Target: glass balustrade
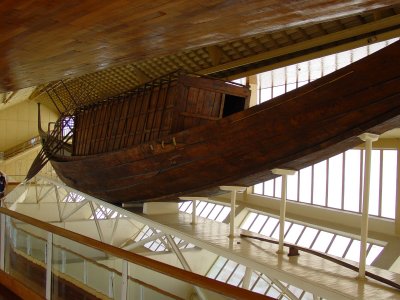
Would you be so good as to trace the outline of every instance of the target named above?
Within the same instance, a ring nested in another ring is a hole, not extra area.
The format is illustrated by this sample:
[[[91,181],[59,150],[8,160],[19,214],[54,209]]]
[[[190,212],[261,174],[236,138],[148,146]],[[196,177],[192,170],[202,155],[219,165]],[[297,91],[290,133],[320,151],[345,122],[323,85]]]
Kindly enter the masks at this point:
[[[1,259],[1,268],[10,276],[27,286],[38,295],[47,299],[81,299],[93,295],[100,298],[121,299],[193,299],[197,293],[198,299],[232,299],[221,294],[228,289],[232,290],[232,286],[226,286],[222,283],[211,283],[212,286],[219,285],[220,292],[216,293],[205,288],[206,284],[200,288],[185,279],[199,275],[186,272],[186,276],[179,275],[172,275],[185,271],[132,254],[139,260],[139,264],[129,259],[124,259],[123,250],[115,248],[114,251],[122,255],[114,255],[110,251],[83,244],[87,238],[70,233],[77,238],[77,241],[48,231],[20,220],[21,216],[15,212],[11,213],[20,217],[14,218],[3,213],[7,210],[1,208]],[[42,226],[69,233],[54,226],[34,220]],[[113,247],[91,240],[92,242],[108,249]],[[257,299],[262,296],[251,293]],[[206,281],[211,279],[200,276]],[[238,288],[245,293],[250,292]],[[157,264],[164,265],[157,268]]]

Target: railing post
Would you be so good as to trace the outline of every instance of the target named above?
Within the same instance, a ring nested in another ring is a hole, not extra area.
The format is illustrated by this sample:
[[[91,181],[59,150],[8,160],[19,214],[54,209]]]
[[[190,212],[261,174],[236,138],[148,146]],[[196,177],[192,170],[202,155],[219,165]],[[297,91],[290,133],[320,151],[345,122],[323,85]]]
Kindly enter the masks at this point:
[[[109,278],[108,282],[109,280],[108,289],[108,297],[112,299],[114,298],[114,272],[109,272]]]
[[[123,262],[122,260],[122,274],[121,281],[122,279],[121,286],[121,300],[126,300],[128,295],[128,262],[124,260]]]
[[[284,227],[285,221],[287,193],[287,175],[292,175],[296,172],[294,170],[282,169],[275,169],[271,170],[273,174],[281,175],[282,176],[281,197],[280,214],[279,241],[279,247],[277,253],[284,253],[283,247],[284,243]]]
[[[46,253],[46,299],[49,300],[51,299],[52,275],[52,258],[53,234],[49,231],[47,236]]]
[[[362,205],[361,235],[360,256],[359,269],[359,273],[358,277],[361,279],[365,279],[366,259],[366,254],[368,234],[368,223],[369,203],[370,181],[371,166],[371,162],[372,142],[378,140],[379,136],[375,134],[367,133],[362,134],[358,137],[365,142],[365,157],[364,180],[363,198]]]
[[[26,241],[26,245],[27,251],[26,249],[26,254],[30,256],[31,254],[31,237],[32,236],[28,235]]]
[[[86,259],[84,259],[83,264],[83,281],[86,286],[88,281],[87,267],[87,263]]]
[[[6,216],[4,214],[0,214],[0,227],[1,225],[0,232],[0,243],[1,241],[0,250],[0,269],[4,271],[5,271],[5,225],[5,220]]]
[[[220,186],[220,189],[224,191],[229,191],[231,194],[231,202],[230,221],[230,230],[229,237],[232,238],[234,237],[235,220],[236,210],[236,202],[237,192],[244,192],[246,189],[246,187],[230,186]]]
[[[62,264],[61,265],[61,272],[64,273],[66,272],[66,254],[65,250],[62,250],[61,253]]]

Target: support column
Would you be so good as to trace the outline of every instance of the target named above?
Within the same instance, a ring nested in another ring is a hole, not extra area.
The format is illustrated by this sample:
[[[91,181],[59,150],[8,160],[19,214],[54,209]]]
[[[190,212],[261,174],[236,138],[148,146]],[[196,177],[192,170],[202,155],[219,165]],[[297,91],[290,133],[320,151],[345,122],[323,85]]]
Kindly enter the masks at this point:
[[[280,217],[279,238],[279,247],[277,253],[281,254],[284,253],[283,247],[284,241],[284,227],[285,221],[287,193],[287,175],[291,175],[295,174],[295,170],[281,169],[271,169],[272,173],[277,175],[281,175],[282,177],[281,198],[280,213]]]
[[[362,208],[361,231],[360,259],[359,266],[359,273],[358,277],[361,279],[365,278],[366,259],[366,255],[368,234],[368,223],[369,201],[370,183],[371,161],[372,142],[378,140],[379,136],[375,134],[365,133],[358,137],[365,142],[365,155],[364,182]]]
[[[236,207],[236,200],[237,192],[242,192],[246,191],[246,187],[232,186],[220,186],[220,189],[224,191],[229,191],[231,194],[231,203],[230,222],[230,232],[229,237],[232,238],[234,237],[235,219],[235,215],[236,215],[235,211]]]
[[[251,277],[253,271],[252,268],[248,267],[246,267],[246,268],[242,284],[242,288],[249,290],[250,289],[250,285]]]

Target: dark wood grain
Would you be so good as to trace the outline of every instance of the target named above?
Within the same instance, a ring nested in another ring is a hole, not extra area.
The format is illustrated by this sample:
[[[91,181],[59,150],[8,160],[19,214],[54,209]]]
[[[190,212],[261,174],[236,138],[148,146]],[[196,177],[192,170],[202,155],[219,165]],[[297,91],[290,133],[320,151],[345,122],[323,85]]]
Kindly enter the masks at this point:
[[[110,202],[172,200],[179,196],[208,191],[213,192],[221,185],[238,185],[249,186],[274,177],[270,170],[274,168],[287,168],[297,170],[323,159],[351,148],[360,143],[358,136],[366,131],[379,134],[400,125],[400,55],[400,41],[353,64],[291,92],[259,105],[216,121],[208,120],[207,124],[193,127],[189,129],[182,127],[176,132],[174,126],[190,126],[194,123],[179,122],[172,127],[171,133],[163,138],[164,144],[157,140],[141,143],[137,139],[132,147],[95,156],[53,157],[52,164],[58,175],[67,185]],[[179,113],[188,109],[195,109],[196,105],[188,105],[184,100],[182,105],[175,108],[174,122],[180,119]],[[136,136],[142,133],[145,111],[141,108],[141,120],[135,131]],[[188,95],[187,87],[178,92],[178,96]],[[217,93],[220,82],[214,85]]]
[[[172,1],[160,0],[150,1],[144,0],[130,1],[118,0],[105,2],[89,0],[79,1],[3,0],[0,7],[0,91],[11,91],[21,88],[46,83],[64,78],[75,77],[114,66],[136,62],[145,58],[156,57],[188,49],[215,44],[221,42],[265,32],[272,32],[278,29],[332,19],[398,3],[394,0],[370,0],[354,1],[348,0],[282,1],[278,0],[230,1],[215,0],[209,1],[188,1],[180,0]]]

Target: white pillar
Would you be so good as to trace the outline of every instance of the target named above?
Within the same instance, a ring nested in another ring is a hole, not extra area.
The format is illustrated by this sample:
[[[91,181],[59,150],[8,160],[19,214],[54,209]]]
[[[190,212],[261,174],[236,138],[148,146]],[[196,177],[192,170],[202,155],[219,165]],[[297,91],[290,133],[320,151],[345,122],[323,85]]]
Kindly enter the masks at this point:
[[[242,287],[244,289],[245,289],[249,290],[250,286],[251,276],[253,271],[252,268],[248,267],[246,267],[245,273],[243,278]]]
[[[279,239],[279,247],[277,253],[284,253],[283,249],[284,239],[284,229],[285,219],[286,209],[287,187],[287,175],[291,175],[295,174],[295,170],[281,169],[277,169],[277,168],[271,170],[273,174],[280,175],[282,176],[281,196],[280,215]]]
[[[236,200],[237,192],[242,192],[246,191],[246,187],[232,186],[220,186],[220,189],[224,191],[229,191],[231,194],[231,203],[230,222],[230,232],[229,237],[232,238],[234,237],[235,219]]]
[[[368,223],[369,201],[370,183],[371,161],[372,142],[378,140],[379,136],[375,134],[365,133],[358,137],[365,142],[365,155],[364,182],[362,208],[361,231],[360,259],[359,266],[359,278],[365,278],[366,258],[367,243],[368,233]]]

